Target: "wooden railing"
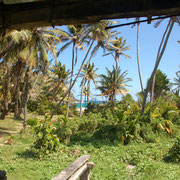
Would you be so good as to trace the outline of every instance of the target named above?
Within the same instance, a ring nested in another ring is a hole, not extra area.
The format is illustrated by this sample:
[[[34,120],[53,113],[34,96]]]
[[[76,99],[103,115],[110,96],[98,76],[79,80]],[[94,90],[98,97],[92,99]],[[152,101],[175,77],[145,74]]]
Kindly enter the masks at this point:
[[[93,162],[89,162],[90,156],[88,155],[84,155],[80,157],[69,166],[62,171],[61,172],[61,173],[57,175],[53,178],[50,180],[78,180],[76,179],[80,178],[80,180],[90,180],[90,169],[92,169],[94,165],[94,163]]]

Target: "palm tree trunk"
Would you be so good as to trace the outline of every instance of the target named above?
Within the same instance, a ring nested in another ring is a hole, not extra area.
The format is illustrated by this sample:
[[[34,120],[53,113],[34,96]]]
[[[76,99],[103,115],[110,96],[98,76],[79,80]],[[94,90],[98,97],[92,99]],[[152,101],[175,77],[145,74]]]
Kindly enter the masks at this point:
[[[25,90],[25,86],[23,86],[23,88],[21,96],[21,100],[18,108],[18,112],[17,119],[21,119],[20,115],[21,115],[23,105],[24,99]],[[24,84],[25,84],[25,83],[24,82]]]
[[[71,88],[73,78],[74,70],[74,56],[75,48],[75,44],[73,41],[72,55],[72,69],[71,73],[70,86]],[[70,99],[71,91],[70,89],[68,96],[67,109],[66,113],[66,117],[68,117],[69,111],[69,107]]]
[[[88,80],[87,89],[87,105],[89,103],[90,91],[90,80]]]
[[[15,82],[16,80],[15,94],[14,92],[15,96],[15,103],[14,116],[15,119],[18,119],[18,113],[19,99],[19,92],[20,94],[19,90],[20,92],[19,83],[19,76],[18,78],[17,76]]]
[[[164,41],[163,47],[160,53],[159,54],[159,55],[155,64],[155,66],[150,78],[147,84],[146,90],[144,94],[143,103],[141,111],[141,115],[144,115],[144,113],[146,105],[147,98],[148,92],[150,88],[150,84],[151,85],[153,80],[158,68],[160,62],[166,48],[167,43],[173,27],[174,23],[174,21],[171,22],[171,23],[166,26],[169,26],[168,32],[166,37],[165,39],[165,43]]]
[[[156,63],[157,62],[159,57],[162,46],[165,38],[165,36],[167,32],[171,21],[169,21],[169,22],[164,33],[159,47],[156,59]],[[150,100],[151,98],[151,104],[154,100],[154,87],[155,89],[154,85],[155,87],[155,82],[156,72],[155,74],[152,82],[151,96]]]
[[[112,101],[116,102],[117,86],[117,72],[118,66],[119,56],[117,53],[115,57],[116,67],[115,80],[115,88],[114,95],[113,99],[115,99]]]
[[[152,85],[151,94],[150,92],[151,95],[150,100],[151,104],[154,100],[154,92],[155,84],[156,74],[156,72],[152,81]]]
[[[138,69],[139,77],[141,88],[142,93],[144,93],[144,90],[142,80],[141,72],[140,67],[139,54],[139,22],[137,25],[137,59]],[[138,19],[139,21],[139,18]]]
[[[65,93],[65,95],[63,97],[58,103],[55,109],[52,113],[50,119],[52,119],[52,118],[57,111],[60,105],[63,101],[69,92],[70,90],[71,92],[71,90],[73,87],[76,81],[80,74],[80,73],[82,70],[84,64],[90,51],[92,47],[92,45],[93,45],[95,40],[93,39],[85,56],[82,62],[79,70],[78,73],[75,78],[71,86],[70,88],[69,86],[69,91],[68,89],[67,93]]]
[[[30,97],[31,99],[32,93],[33,91],[36,86],[38,80],[40,75],[40,72],[38,70],[36,78],[31,89],[30,93],[29,93],[27,101],[29,101]]]
[[[0,119],[4,119],[8,112],[8,97],[10,89],[10,65],[6,60],[4,57],[4,63],[6,70],[6,72],[4,76],[4,84],[3,91],[4,103],[4,107],[2,111],[2,113]]]
[[[21,99],[19,104],[18,111],[17,119],[21,119],[20,115],[21,115],[23,105],[25,93],[25,87],[24,85],[22,92]],[[38,72],[35,80],[31,90],[27,98],[27,104],[28,102],[31,97],[33,91],[36,85],[40,75],[40,72]],[[24,83],[25,85],[25,82]]]
[[[82,115],[82,108],[83,96],[83,92],[84,88],[85,78],[83,78],[83,80],[81,90],[81,94],[80,107],[80,118]]]
[[[28,94],[29,86],[28,88],[29,80],[29,66],[26,71],[24,82],[25,84],[24,83],[25,88],[24,95],[24,121],[23,125],[24,129],[26,128],[27,114],[27,106],[28,98]]]

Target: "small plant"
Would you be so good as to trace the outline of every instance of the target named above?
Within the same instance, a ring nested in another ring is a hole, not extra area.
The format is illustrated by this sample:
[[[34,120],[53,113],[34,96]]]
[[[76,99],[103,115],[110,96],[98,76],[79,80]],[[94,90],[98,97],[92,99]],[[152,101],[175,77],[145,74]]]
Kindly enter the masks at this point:
[[[180,163],[180,137],[178,137],[175,142],[174,144],[169,150],[168,154],[165,158],[165,160],[171,162]]]
[[[47,114],[46,113],[44,120],[41,120],[37,122],[37,119],[33,121],[32,120],[30,121],[33,126],[32,126],[35,137],[35,140],[33,144],[33,150],[37,156],[41,157],[44,155],[50,154],[51,152],[56,151],[57,151],[60,143],[59,144],[59,140],[56,134],[55,135],[56,129],[50,120],[50,116]],[[34,121],[38,123],[35,125]]]
[[[60,141],[66,143],[64,144],[68,144],[70,142],[70,138],[72,134],[75,134],[78,129],[78,121],[74,119],[72,120],[69,119],[64,116],[65,117],[59,117],[58,121],[55,123],[56,127],[55,133],[56,133]]]

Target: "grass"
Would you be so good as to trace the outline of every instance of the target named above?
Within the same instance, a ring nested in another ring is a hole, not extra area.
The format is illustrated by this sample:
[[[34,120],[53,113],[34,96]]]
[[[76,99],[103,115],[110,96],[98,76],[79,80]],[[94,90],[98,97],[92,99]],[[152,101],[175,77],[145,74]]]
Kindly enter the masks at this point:
[[[116,142],[100,141],[89,138],[76,140],[75,138],[69,146],[62,144],[60,147],[59,151],[48,156],[43,159],[34,158],[30,150],[33,139],[31,132],[29,130],[24,133],[15,134],[13,145],[0,146],[0,169],[7,171],[8,180],[43,180],[50,179],[70,164],[81,155],[88,154],[91,156],[91,161],[95,164],[94,168],[91,172],[91,180],[127,180],[131,179],[136,180],[174,180],[178,180],[180,176],[180,171],[179,164],[173,163],[167,163],[164,159],[169,149],[174,143],[174,139],[165,137],[156,143],[134,143],[124,146]],[[0,127],[9,129],[11,131],[16,131],[22,122],[13,120],[9,117],[4,121],[0,121]],[[129,165],[132,165],[133,169],[128,169]]]

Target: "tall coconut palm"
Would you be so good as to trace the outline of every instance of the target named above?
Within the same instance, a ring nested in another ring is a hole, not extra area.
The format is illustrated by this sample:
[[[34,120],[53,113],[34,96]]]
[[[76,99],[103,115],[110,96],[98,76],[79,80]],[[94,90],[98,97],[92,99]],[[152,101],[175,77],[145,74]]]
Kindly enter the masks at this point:
[[[115,39],[111,39],[109,42],[109,44],[107,48],[109,52],[110,53],[104,54],[107,55],[111,54],[114,58],[116,65],[116,74],[118,73],[117,70],[118,72],[118,67],[119,57],[122,56],[126,58],[130,58],[132,57],[128,55],[123,52],[126,51],[130,49],[129,46],[126,46],[126,40],[121,37],[119,38],[116,37]],[[112,96],[115,98],[114,101],[116,101],[116,97],[116,93],[115,91],[115,96]],[[115,83],[115,87],[117,83],[117,81],[116,83],[117,79],[118,78],[116,78]],[[116,77],[119,77],[117,75],[116,75]],[[116,91],[116,87],[115,90]]]
[[[87,81],[87,103],[89,103],[90,85],[90,83],[92,80],[96,87],[96,77],[97,79],[98,75],[94,73],[98,70],[98,68],[94,69],[94,63],[92,63],[92,66],[89,62],[85,65],[84,66],[82,72],[82,76],[83,78],[81,84],[81,95],[80,110],[80,117],[82,114],[82,98],[84,87]]]
[[[115,31],[111,31],[110,29],[105,29],[110,26],[111,26],[116,23],[117,23],[117,21],[113,21],[105,20],[103,21],[101,21],[95,24],[87,25],[87,27],[86,31],[88,34],[88,38],[97,40],[96,41],[96,43],[91,52],[91,55],[88,61],[90,64],[90,62],[92,58],[97,52],[101,47],[105,53],[106,50],[107,48],[107,45],[110,39],[115,38],[119,33]]]
[[[142,79],[140,66],[139,53],[139,22],[137,25],[137,57],[138,71],[139,77],[141,88],[141,92],[144,93],[144,91]],[[137,18],[137,21],[139,21],[139,18]]]
[[[4,67],[5,71],[4,69],[5,74],[4,75],[4,79],[2,84],[3,90],[3,106],[2,113],[0,118],[3,119],[4,119],[7,114],[9,109],[8,108],[8,101],[9,97],[7,96],[9,96],[10,86],[10,64],[9,64],[4,57],[4,65],[5,69]]]
[[[131,78],[126,78],[127,74],[128,74],[127,71],[125,71],[121,73],[121,70],[119,66],[117,69],[113,66],[113,70],[111,71],[107,68],[106,67],[107,75],[108,76],[101,74],[103,75],[100,75],[101,80],[100,81],[99,80],[100,84],[97,89],[99,89],[101,92],[101,96],[108,96],[109,102],[114,102],[115,100],[114,96],[117,94],[118,95],[126,94],[128,91],[129,90],[125,88],[128,86],[127,83],[128,82],[132,80]]]
[[[69,86],[71,87],[73,79],[74,73],[74,67],[77,62],[78,54],[78,50],[86,49],[86,46],[85,48],[84,44],[86,41],[83,37],[83,36],[85,29],[83,25],[70,25],[66,28],[68,28],[67,36],[62,38],[65,41],[67,41],[60,49],[58,53],[62,52],[64,50],[70,46],[71,44],[72,46],[72,62],[71,73],[70,82]],[[70,89],[68,96],[67,106],[66,117],[68,117],[69,111],[69,107],[71,91]]]
[[[161,50],[165,43],[165,37],[166,39],[168,32],[166,31],[169,31],[168,28],[170,29],[169,26],[169,24],[168,24],[162,38],[158,51],[156,59],[156,63],[157,63],[161,52],[163,51]],[[156,74],[155,72],[153,79],[152,79],[151,94],[151,102],[153,102],[154,98],[154,94],[155,78]],[[180,26],[180,16],[174,16],[176,17],[171,17],[169,21],[169,23],[171,22],[175,22],[179,24]],[[163,20],[164,19],[157,21],[154,26],[155,26],[156,29],[159,25],[160,25]]]
[[[141,110],[141,115],[143,115],[145,110],[146,105],[147,97],[151,84],[152,84],[152,88],[154,88],[154,82],[152,81],[155,81],[155,77],[159,64],[164,53],[166,48],[167,43],[171,33],[175,21],[173,17],[173,21],[171,18],[169,21],[165,31],[162,38],[159,48],[157,55],[156,62],[152,73],[149,80],[148,81],[146,89],[144,93],[142,109]],[[152,95],[153,96],[153,92],[151,93]],[[154,98],[152,97],[151,97],[152,100]]]
[[[27,106],[29,87],[28,88],[29,83],[27,82],[29,79],[29,72],[32,72],[29,70],[33,69],[36,71],[40,63],[43,68],[45,69],[41,70],[45,73],[47,72],[47,70],[49,62],[48,57],[48,53],[51,53],[56,59],[56,55],[57,53],[55,45],[59,44],[61,41],[61,39],[57,36],[65,34],[64,33],[64,32],[58,29],[54,29],[54,30],[47,28],[37,28],[39,29],[35,29],[31,32],[32,34],[31,38],[28,43],[26,47],[18,54],[21,59],[25,59],[26,61],[26,67],[27,65],[26,74],[24,80],[25,85],[26,85],[24,89],[24,102],[25,106],[24,115],[24,128],[27,117]]]
[[[48,57],[47,53],[50,52],[55,56],[56,56],[56,50],[55,45],[59,43],[60,39],[60,38],[56,36],[61,34],[63,33],[59,30],[53,30],[46,28],[39,28],[37,29],[29,30],[15,31],[15,30],[8,33],[0,45],[5,45],[1,50],[0,54],[1,58],[2,56],[6,56],[10,57],[10,55],[12,60],[14,55],[15,59],[17,59],[25,64],[23,68],[26,72],[24,78],[24,84],[28,86],[29,83],[25,83],[25,80],[28,80],[27,76],[29,76],[30,70],[36,71],[39,64],[43,65],[45,68],[45,72],[48,65]],[[28,95],[25,96],[24,91],[22,95],[27,98],[24,98],[24,104],[27,104]],[[8,52],[4,47],[12,49],[11,50],[11,52]],[[28,90],[26,92],[27,94],[29,88],[25,87],[23,91]],[[25,112],[25,120],[27,115]]]
[[[17,57],[18,52],[19,52],[25,47],[28,42],[30,35],[30,31],[26,30],[24,30],[18,31],[14,30],[6,33],[4,37],[0,39],[0,58],[3,59],[2,63],[4,63],[4,64],[7,69],[5,76],[4,76],[6,80],[4,82],[4,88],[3,86],[4,92],[3,94],[4,98],[4,110],[2,111],[1,118],[4,119],[8,111],[8,97],[7,97],[10,92],[9,93],[10,87],[10,78],[11,78],[10,74],[10,70],[13,64],[16,63],[18,58]],[[17,103],[17,101],[19,93],[15,93],[15,98]],[[16,85],[17,85],[16,89],[18,92],[18,78],[20,77],[17,77]],[[15,74],[19,76],[19,73]],[[9,50],[10,48],[10,52]]]
[[[78,72],[71,85],[69,88],[68,92],[66,93],[58,103],[55,109],[52,113],[51,116],[51,120],[53,116],[58,109],[59,106],[65,98],[69,92],[70,92],[74,85],[81,72],[85,62],[86,61],[89,54],[94,44],[94,43],[97,39],[97,35],[95,35],[95,34],[99,34],[100,32],[100,30],[96,31],[96,33],[94,33],[94,36],[92,31],[92,33],[90,33],[90,30],[89,32],[87,27],[86,30],[87,30],[84,37],[82,38],[85,39],[89,37],[90,37],[89,35],[91,34],[91,36],[89,43],[88,42],[89,46],[88,49],[84,58],[81,64]],[[100,36],[102,37],[104,36],[104,38],[108,38],[108,36],[106,34],[109,34],[104,32],[107,31],[108,33],[108,30],[106,30],[107,24],[106,25],[105,21],[100,21],[99,23],[104,33],[103,33],[104,35]]]

